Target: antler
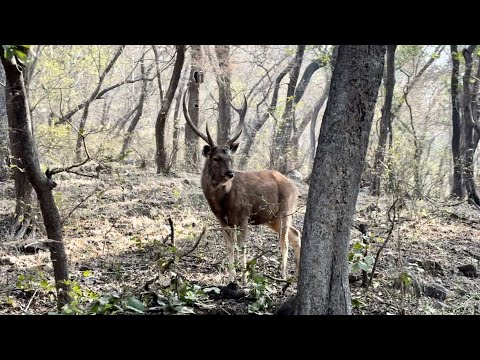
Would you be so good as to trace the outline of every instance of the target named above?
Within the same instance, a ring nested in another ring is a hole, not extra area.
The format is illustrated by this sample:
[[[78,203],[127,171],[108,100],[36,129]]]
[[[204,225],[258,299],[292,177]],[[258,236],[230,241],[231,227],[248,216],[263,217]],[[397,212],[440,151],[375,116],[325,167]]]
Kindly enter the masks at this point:
[[[247,100],[245,94],[243,95],[244,99],[243,105],[241,109],[237,109],[230,101],[230,103],[233,108],[239,115],[240,119],[234,136],[230,138],[227,142],[227,144],[231,145],[232,144],[238,139],[242,132],[245,118],[247,110]]]
[[[183,99],[183,109],[185,118],[188,124],[195,133],[212,147],[216,146],[215,145],[215,144],[209,133],[208,128],[208,123],[206,126],[206,132],[207,136],[200,131],[195,125],[192,121],[189,115],[187,104],[187,96],[188,88],[185,92]]]

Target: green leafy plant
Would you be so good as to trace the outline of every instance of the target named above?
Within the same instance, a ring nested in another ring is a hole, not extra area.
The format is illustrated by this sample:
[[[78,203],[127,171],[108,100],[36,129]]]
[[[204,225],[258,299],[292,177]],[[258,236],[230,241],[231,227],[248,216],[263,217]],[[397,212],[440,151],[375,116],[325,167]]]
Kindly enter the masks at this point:
[[[272,294],[273,290],[270,286],[270,280],[262,274],[256,270],[257,259],[254,259],[247,262],[247,272],[249,283],[249,295],[256,300],[248,306],[248,312],[257,314],[261,314],[261,310],[266,310],[273,302]]]

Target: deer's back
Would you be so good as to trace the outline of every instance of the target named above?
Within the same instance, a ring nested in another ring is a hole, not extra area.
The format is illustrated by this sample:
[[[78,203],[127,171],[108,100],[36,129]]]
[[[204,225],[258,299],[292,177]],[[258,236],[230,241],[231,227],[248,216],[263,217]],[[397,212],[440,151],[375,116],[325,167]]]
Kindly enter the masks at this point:
[[[282,217],[293,212],[295,208],[298,197],[298,190],[295,184],[289,179],[277,171],[271,170],[261,170],[257,171],[237,171],[232,181],[232,186],[230,191],[226,196],[223,202],[223,211],[227,217],[229,225],[240,225],[243,218],[248,217],[249,223],[257,225],[266,223],[276,218]]]

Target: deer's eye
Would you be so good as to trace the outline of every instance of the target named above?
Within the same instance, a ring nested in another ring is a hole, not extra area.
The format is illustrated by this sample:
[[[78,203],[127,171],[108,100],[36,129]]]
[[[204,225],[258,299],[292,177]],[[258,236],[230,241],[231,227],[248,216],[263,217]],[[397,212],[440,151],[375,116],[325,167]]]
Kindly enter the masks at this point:
[[[217,157],[215,157],[212,159],[216,162],[220,161],[221,160]]]

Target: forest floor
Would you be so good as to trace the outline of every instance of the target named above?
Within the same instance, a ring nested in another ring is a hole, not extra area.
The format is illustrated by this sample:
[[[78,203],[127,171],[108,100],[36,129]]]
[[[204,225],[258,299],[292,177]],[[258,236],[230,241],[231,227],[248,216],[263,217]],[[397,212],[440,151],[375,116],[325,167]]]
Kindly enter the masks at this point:
[[[226,249],[221,231],[203,196],[200,186],[199,174],[178,173],[168,177],[156,175],[152,169],[141,169],[130,166],[122,166],[94,178],[63,174],[56,177],[55,197],[64,221],[64,233],[74,300],[68,311],[79,313],[217,314],[273,314],[278,305],[296,293],[293,252],[289,256],[289,282],[280,281],[278,240],[276,234],[264,227],[252,227],[247,256],[251,270],[247,286],[243,291],[227,291]],[[386,213],[393,202],[390,197],[370,197],[362,188],[358,198],[355,225],[351,232],[352,244],[350,281],[355,314],[480,314],[480,280],[478,276],[480,257],[480,213],[465,203],[456,206],[428,201],[405,201],[392,229]],[[52,267],[49,254],[40,244],[45,237],[42,226],[23,242],[13,241],[7,232],[8,218],[14,208],[13,181],[0,183],[0,310],[0,314],[43,314],[56,312]],[[385,240],[389,239],[380,256],[372,283],[368,289],[362,285],[361,267],[371,269],[372,259]],[[294,225],[302,231],[308,185],[298,183],[301,192],[299,209],[294,218]],[[358,230],[360,223],[366,226],[366,237]],[[189,254],[201,234],[204,227],[208,230]],[[364,253],[364,240],[368,243],[368,254]],[[468,269],[462,273],[458,268],[465,265]],[[172,247],[172,227],[175,243]]]

